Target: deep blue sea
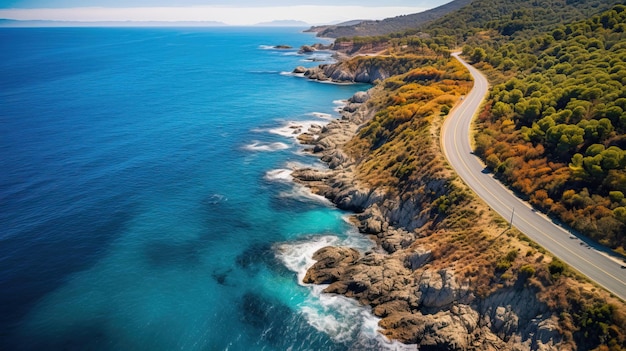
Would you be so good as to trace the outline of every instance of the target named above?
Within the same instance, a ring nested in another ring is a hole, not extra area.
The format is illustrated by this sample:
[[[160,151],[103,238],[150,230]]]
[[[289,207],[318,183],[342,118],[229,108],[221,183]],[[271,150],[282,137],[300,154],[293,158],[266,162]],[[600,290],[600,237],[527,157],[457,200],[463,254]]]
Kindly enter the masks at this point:
[[[384,342],[376,333],[376,319],[354,301],[321,293],[321,288],[299,284],[315,250],[329,244],[368,248],[372,245],[345,221],[346,214],[290,181],[289,169],[302,164],[323,167],[315,158],[305,155],[292,134],[298,125],[321,124],[336,116],[342,100],[367,87],[314,83],[287,73],[298,65],[313,66],[312,57],[297,54],[297,50],[278,50],[271,47],[283,43],[296,48],[319,40],[297,29],[257,28],[34,28],[28,29],[0,29],[0,350],[338,350],[380,348]],[[315,60],[330,60],[329,53],[315,53]]]

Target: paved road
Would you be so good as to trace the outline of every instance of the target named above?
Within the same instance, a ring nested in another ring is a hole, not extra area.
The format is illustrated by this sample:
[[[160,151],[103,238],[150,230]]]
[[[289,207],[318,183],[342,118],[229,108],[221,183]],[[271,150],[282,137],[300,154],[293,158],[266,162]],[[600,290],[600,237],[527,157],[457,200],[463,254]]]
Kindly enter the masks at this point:
[[[584,241],[565,229],[556,224],[545,216],[532,210],[528,204],[517,197],[490,174],[484,171],[485,166],[472,152],[470,144],[470,129],[472,120],[479,108],[488,90],[488,82],[481,73],[454,54],[454,56],[469,69],[475,81],[474,87],[461,103],[446,119],[442,132],[442,144],[444,152],[449,162],[465,183],[479,195],[489,206],[503,217],[510,221],[514,210],[513,225],[522,232],[554,255],[620,298],[626,301],[626,269],[621,268],[625,263],[609,254],[605,248]]]

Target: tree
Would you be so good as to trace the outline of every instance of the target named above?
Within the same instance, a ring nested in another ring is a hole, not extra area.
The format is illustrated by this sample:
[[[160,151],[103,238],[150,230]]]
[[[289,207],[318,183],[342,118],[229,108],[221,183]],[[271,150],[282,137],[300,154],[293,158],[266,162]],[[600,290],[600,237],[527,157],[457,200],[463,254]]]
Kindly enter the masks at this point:
[[[556,147],[560,152],[564,153],[575,148],[580,145],[584,142],[584,130],[576,125],[559,124],[548,129],[547,134],[547,138],[549,142],[556,146]]]
[[[470,57],[470,58],[473,63],[478,63],[484,61],[487,56],[486,51],[482,48],[475,48],[472,53]]]

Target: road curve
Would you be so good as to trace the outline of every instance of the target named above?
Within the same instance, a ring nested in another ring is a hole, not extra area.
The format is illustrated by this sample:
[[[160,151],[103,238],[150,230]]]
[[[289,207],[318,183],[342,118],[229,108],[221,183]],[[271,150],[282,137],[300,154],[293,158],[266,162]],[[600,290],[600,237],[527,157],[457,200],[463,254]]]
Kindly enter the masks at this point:
[[[452,55],[468,68],[474,79],[474,87],[464,99],[450,114],[445,120],[441,134],[441,142],[444,153],[448,161],[463,181],[495,211],[509,221],[513,215],[513,225],[527,236],[557,257],[595,282],[623,300],[626,300],[626,270],[620,267],[625,264],[609,254],[604,248],[582,240],[572,233],[556,224],[544,215],[534,211],[528,204],[517,197],[497,180],[489,172],[485,172],[485,165],[473,154],[470,142],[472,120],[480,107],[488,90],[488,81],[479,71],[462,60],[457,53]]]

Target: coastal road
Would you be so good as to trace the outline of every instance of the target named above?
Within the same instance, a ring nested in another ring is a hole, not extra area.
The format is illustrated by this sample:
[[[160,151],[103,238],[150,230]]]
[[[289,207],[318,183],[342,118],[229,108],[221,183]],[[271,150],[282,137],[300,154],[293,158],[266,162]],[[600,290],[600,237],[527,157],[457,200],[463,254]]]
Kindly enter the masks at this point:
[[[620,267],[626,263],[614,256],[605,248],[587,241],[555,223],[544,215],[533,210],[530,205],[516,196],[485,170],[485,166],[480,159],[473,154],[470,142],[470,136],[473,117],[477,113],[488,90],[488,81],[479,71],[462,60],[457,53],[452,55],[467,67],[474,79],[474,87],[459,105],[446,117],[441,134],[441,144],[448,161],[463,181],[495,211],[507,220],[513,219],[513,226],[564,262],[623,300],[626,300],[626,269]]]

